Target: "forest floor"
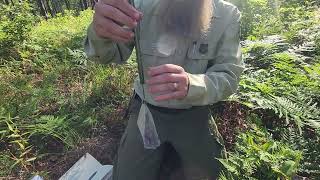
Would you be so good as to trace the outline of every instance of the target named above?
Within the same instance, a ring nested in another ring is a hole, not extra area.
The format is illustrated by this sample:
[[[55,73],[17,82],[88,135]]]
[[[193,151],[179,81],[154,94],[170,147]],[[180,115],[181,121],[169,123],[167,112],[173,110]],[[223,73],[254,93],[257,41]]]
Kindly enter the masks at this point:
[[[65,153],[54,155],[50,155],[44,159],[38,162],[35,167],[39,171],[48,171],[50,168],[50,179],[57,179],[67,172],[75,162],[79,160],[84,154],[88,153],[97,159],[100,163],[105,165],[112,164],[116,153],[119,141],[123,132],[125,128],[124,124],[120,122],[114,122],[112,123],[107,123],[107,126],[100,126],[94,130],[92,137],[83,139],[74,147],[70,150]],[[59,149],[59,147],[53,147],[51,148]]]
[[[71,149],[64,153],[51,154],[41,160],[36,162],[35,167],[36,171],[48,171],[50,168],[50,179],[57,179],[63,175],[77,161],[85,154],[88,153],[94,157],[101,163],[105,165],[112,164],[114,163],[114,158],[117,152],[118,144],[124,131],[127,118],[120,122],[118,117],[117,120],[106,119],[104,123],[92,130],[91,137],[82,139],[80,142]],[[218,127],[226,142],[227,140],[226,147],[228,151],[234,146],[236,133],[235,134],[234,129],[240,129],[244,130],[247,126],[245,120],[246,115],[249,109],[239,103],[233,102],[223,102],[216,104],[214,110],[216,115],[223,116],[225,121],[217,121]],[[54,144],[51,148],[56,150],[63,149],[63,144]],[[170,163],[174,164],[177,157],[173,157],[173,160],[168,160],[164,163]],[[125,109],[120,113],[124,118]],[[178,166],[173,168],[179,168]]]

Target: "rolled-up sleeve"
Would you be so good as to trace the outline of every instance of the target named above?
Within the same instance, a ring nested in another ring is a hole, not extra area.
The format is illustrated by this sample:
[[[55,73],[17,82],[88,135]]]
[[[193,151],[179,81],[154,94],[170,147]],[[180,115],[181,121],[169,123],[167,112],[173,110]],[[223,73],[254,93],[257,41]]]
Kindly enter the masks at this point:
[[[240,37],[240,13],[236,8],[231,19],[219,41],[217,48],[215,57],[208,68],[205,74],[188,74],[189,78],[189,90],[186,99],[191,105],[205,105],[212,104],[227,98],[232,94],[236,92],[239,82],[241,74],[244,68],[242,62],[241,54]]]
[[[90,60],[103,64],[107,64],[112,62],[121,64],[126,62],[130,56],[134,47],[134,43],[133,41],[128,43],[116,43],[109,39],[99,37],[96,33],[93,27],[93,24],[91,23],[88,28],[87,31],[87,35],[84,42],[84,48],[85,52]]]

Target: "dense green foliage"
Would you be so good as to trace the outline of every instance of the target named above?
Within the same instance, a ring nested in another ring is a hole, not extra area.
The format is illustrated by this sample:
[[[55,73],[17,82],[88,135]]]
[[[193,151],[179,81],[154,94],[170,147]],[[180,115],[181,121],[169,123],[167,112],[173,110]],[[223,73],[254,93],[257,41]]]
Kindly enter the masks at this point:
[[[230,160],[223,163],[229,172],[224,173],[227,179],[266,179],[291,178],[295,172],[316,179],[320,174],[319,158],[320,154],[319,148],[320,138],[319,134],[320,124],[320,110],[319,106],[320,92],[320,84],[319,42],[320,28],[318,15],[319,11],[313,5],[314,1],[305,1],[298,5],[291,1],[263,1],[254,0],[250,1],[237,1],[244,12],[243,13],[242,39],[248,39],[243,44],[244,61],[247,67],[240,83],[239,93],[233,98],[252,109],[254,114],[260,115],[262,119],[254,122],[254,131],[250,130],[244,134],[239,134],[234,151],[230,153]],[[269,145],[279,150],[274,154],[269,154]],[[261,136],[256,134],[262,134],[270,140],[261,140]],[[270,135],[266,136],[265,128],[261,127],[260,120]],[[281,155],[284,151],[291,154]],[[251,139],[256,140],[252,145]],[[272,160],[267,158],[274,158],[278,160]],[[243,3],[247,3],[242,7]]]
[[[294,38],[298,35],[298,31],[313,24],[314,22],[312,19],[314,18],[315,12],[312,10],[317,1],[309,0],[298,0],[298,3],[293,0],[288,1],[282,0],[229,0],[233,3],[238,6],[242,13],[242,17],[241,38],[244,40],[248,38],[251,39],[259,39],[266,35],[277,34],[283,34],[290,40]]]
[[[65,10],[69,10],[68,11],[72,10],[75,14],[79,15],[80,11],[87,10],[85,9],[93,8],[95,1],[91,0],[27,0],[28,4],[32,7],[31,11],[33,15],[37,16],[41,16],[42,18],[47,19],[59,16],[65,13]],[[14,6],[18,7],[22,1],[24,4],[24,1],[18,0],[2,0],[3,1],[0,1],[1,6],[2,4],[4,5],[13,7]]]
[[[0,178],[12,176],[24,179],[34,173],[39,173],[35,164],[39,161],[45,161],[48,156],[69,151],[83,138],[92,136],[98,127],[111,121],[122,123],[122,112],[126,108],[131,92],[132,78],[137,74],[133,56],[126,65],[113,65],[104,66],[87,61],[82,45],[86,29],[92,18],[92,11],[82,11],[79,16],[74,16],[75,12],[68,12],[46,21],[32,15],[32,7],[24,3],[13,6],[1,6],[0,17],[0,160]],[[315,6],[318,2],[295,0],[286,1],[274,0],[232,0],[242,10],[242,35],[243,55],[246,68],[239,86],[239,92],[226,101],[238,104],[236,108],[245,107],[247,112],[243,115],[233,111],[227,112],[242,119],[245,124],[240,128],[231,129],[236,136],[228,151],[228,159],[220,160],[226,168],[220,179],[288,179],[298,175],[315,179],[320,176],[320,35],[319,9]],[[42,175],[50,174],[50,169],[47,169]],[[225,121],[226,115],[216,118]]]
[[[302,153],[299,151],[291,149],[289,146],[283,143],[273,140],[270,134],[265,128],[254,126],[246,132],[241,134],[237,137],[237,142],[235,146],[236,151],[231,153],[228,160],[222,159],[220,160],[226,168],[228,172],[233,175],[224,175],[229,179],[244,179],[242,180],[251,179],[275,179],[286,178],[284,179],[292,178],[298,170],[299,164],[302,158]]]
[[[9,51],[15,49],[11,47],[16,47],[17,44],[24,41],[24,40],[28,38],[28,34],[35,23],[36,17],[34,17],[31,13],[31,8],[28,3],[22,3],[15,6],[7,6],[0,4],[0,22],[1,20],[0,27],[0,59],[5,56],[12,55],[12,52]]]
[[[135,66],[130,64],[122,66],[111,65],[107,67],[88,62],[82,46],[87,27],[92,18],[92,11],[83,11],[78,18],[69,13],[64,16],[40,22],[30,31],[32,24],[26,24],[26,30],[20,31],[18,26],[9,26],[14,30],[6,33],[0,44],[10,50],[5,54],[1,52],[0,77],[0,152],[0,177],[5,176],[13,172],[19,172],[30,171],[34,161],[48,153],[61,153],[63,149],[73,147],[80,138],[90,136],[92,129],[99,125],[106,117],[110,117],[118,111],[124,108],[131,92],[131,87],[127,85],[132,82]],[[10,38],[15,37],[14,33],[22,33],[24,38]],[[1,21],[0,27],[6,28],[7,21]],[[15,54],[10,53],[15,50]]]

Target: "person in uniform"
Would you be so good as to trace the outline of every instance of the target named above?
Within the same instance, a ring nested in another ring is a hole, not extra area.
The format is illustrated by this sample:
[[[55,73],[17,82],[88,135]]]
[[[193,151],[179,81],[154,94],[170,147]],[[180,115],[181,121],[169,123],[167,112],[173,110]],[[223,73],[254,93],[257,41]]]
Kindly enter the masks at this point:
[[[140,23],[139,40],[145,83],[141,85],[138,76],[134,83],[134,97],[131,101],[129,109],[129,120],[125,131],[121,139],[114,167],[113,180],[154,180],[159,179],[160,167],[167,148],[173,148],[179,155],[184,176],[180,179],[193,180],[217,179],[222,167],[217,158],[223,158],[223,152],[224,148],[222,140],[210,111],[209,105],[225,99],[236,92],[240,76],[243,70],[239,35],[240,31],[240,12],[235,6],[222,0],[134,0],[135,8],[126,0],[100,0],[96,3],[93,21],[88,28],[85,44],[85,51],[90,59],[105,64],[110,62],[123,63],[130,57],[134,47],[134,34],[132,30]],[[143,140],[137,124],[141,103],[143,98],[152,115],[161,145],[154,149],[146,149],[143,144]]]

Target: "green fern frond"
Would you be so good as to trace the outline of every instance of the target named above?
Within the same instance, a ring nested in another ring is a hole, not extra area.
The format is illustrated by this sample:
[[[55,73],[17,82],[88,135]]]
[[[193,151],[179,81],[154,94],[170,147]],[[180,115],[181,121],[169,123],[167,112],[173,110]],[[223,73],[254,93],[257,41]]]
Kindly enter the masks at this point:
[[[301,129],[305,124],[315,129],[320,129],[320,111],[317,107],[317,103],[314,103],[312,99],[299,94],[295,96],[289,95],[286,97],[281,97],[269,94],[265,95],[253,99],[258,104],[258,108],[269,109],[275,112],[280,118],[285,118],[287,125],[292,120],[296,124],[300,132],[302,131]]]

